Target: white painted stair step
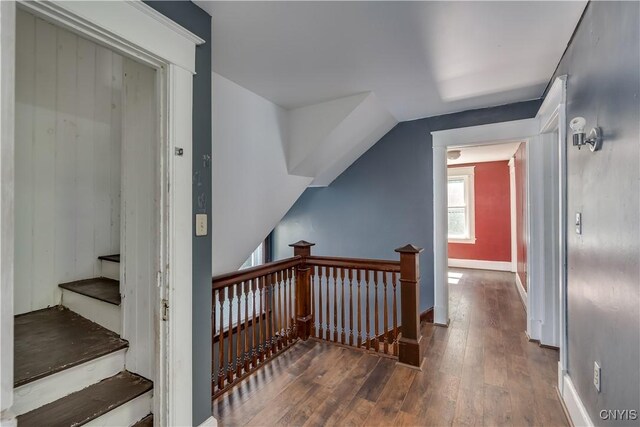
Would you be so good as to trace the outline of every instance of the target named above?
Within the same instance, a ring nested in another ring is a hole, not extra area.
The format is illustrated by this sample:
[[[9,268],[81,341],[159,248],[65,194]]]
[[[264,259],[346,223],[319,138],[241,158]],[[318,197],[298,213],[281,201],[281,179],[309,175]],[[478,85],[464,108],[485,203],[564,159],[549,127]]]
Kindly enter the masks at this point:
[[[61,305],[66,307],[84,317],[120,335],[122,330],[122,316],[120,306],[103,301],[75,292],[62,288],[62,296]]]
[[[89,361],[80,365],[61,371],[21,386],[14,389],[12,410],[16,415],[20,415],[52,402],[112,376],[123,370],[125,366],[125,358],[126,348]]]

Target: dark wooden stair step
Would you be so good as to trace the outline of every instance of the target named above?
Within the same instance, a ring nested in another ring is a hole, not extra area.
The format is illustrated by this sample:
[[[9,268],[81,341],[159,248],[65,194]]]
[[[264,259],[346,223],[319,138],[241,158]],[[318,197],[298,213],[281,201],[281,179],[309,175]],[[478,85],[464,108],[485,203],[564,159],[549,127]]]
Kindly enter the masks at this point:
[[[153,414],[150,414],[134,424],[132,427],[153,427]]]
[[[14,386],[17,387],[119,350],[128,347],[128,342],[122,339],[115,333],[61,306],[57,306],[16,316],[14,323]]]
[[[64,427],[82,425],[128,402],[152,389],[153,385],[151,381],[137,375],[124,371],[100,382],[22,415],[17,418],[19,427],[40,426]]]
[[[100,277],[59,284],[59,287],[96,299],[115,305],[120,305],[121,301],[119,282],[116,280]]]
[[[111,255],[99,256],[98,259],[101,260],[113,262],[118,263],[120,263],[120,254],[113,254]]]

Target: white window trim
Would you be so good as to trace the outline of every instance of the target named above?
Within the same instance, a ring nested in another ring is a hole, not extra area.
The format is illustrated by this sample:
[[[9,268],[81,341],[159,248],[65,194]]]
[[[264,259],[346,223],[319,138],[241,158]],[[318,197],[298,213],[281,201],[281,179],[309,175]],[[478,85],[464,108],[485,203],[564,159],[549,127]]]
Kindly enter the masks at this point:
[[[465,238],[456,238],[448,237],[448,242],[451,243],[472,244],[476,244],[475,229],[475,186],[474,184],[475,166],[468,166],[464,167],[447,168],[447,172],[448,178],[455,177],[465,177],[467,189],[465,196],[465,201],[467,208],[467,219],[469,236]]]

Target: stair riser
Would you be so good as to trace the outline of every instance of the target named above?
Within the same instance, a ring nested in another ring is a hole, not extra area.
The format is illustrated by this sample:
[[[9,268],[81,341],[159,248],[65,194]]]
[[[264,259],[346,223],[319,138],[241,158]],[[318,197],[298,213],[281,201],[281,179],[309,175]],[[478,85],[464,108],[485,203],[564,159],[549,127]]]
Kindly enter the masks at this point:
[[[14,403],[12,409],[16,415],[20,415],[54,401],[77,391],[81,390],[106,378],[113,376],[124,369],[126,348],[118,351],[51,375],[24,385],[14,389]]]
[[[84,317],[118,334],[121,334],[122,325],[121,312],[120,307],[115,305],[64,289],[62,289],[62,305]]]
[[[153,389],[108,412],[84,425],[89,427],[118,426],[131,426],[141,419],[151,413],[152,409]]]
[[[120,263],[116,263],[111,261],[101,260],[101,277],[104,277],[115,280],[120,280]]]

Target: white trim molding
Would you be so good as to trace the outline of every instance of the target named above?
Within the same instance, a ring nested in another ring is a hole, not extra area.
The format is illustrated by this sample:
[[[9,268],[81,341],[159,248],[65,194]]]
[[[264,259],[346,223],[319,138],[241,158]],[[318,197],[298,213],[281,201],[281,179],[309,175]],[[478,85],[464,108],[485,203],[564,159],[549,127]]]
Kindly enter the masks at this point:
[[[523,303],[526,311],[526,310],[528,306],[528,296],[526,291],[521,281],[519,276],[516,271],[515,276],[516,288]]]
[[[511,262],[507,261],[496,261],[482,260],[462,259],[458,259],[448,258],[448,266],[451,267],[463,268],[476,269],[487,270],[502,271],[511,272]]]
[[[557,129],[558,145],[558,209],[557,232],[559,236],[557,244],[557,284],[548,291],[558,298],[557,317],[557,330],[559,334],[556,345],[560,347],[559,368],[559,374],[565,374],[568,366],[568,357],[567,314],[566,310],[567,302],[567,218],[567,134],[566,101],[567,75],[556,77],[538,113],[538,117],[540,121],[540,132],[552,132]]]
[[[448,324],[449,319],[447,270],[448,266],[447,187],[447,148],[491,144],[506,142],[526,141],[538,133],[538,119],[525,119],[520,120],[454,129],[432,132],[433,157],[434,233],[434,324]]]
[[[167,18],[160,18],[158,12],[140,0],[130,0],[128,1],[104,1],[100,2],[90,1],[21,1],[19,5],[34,14],[92,40],[108,46],[122,53],[144,62],[158,58],[162,64],[172,63],[195,74],[195,46],[205,42],[201,39]]]
[[[517,272],[517,261],[518,257],[517,252],[517,223],[518,221],[517,216],[516,193],[515,156],[510,158],[508,163],[510,176],[510,223],[511,231],[510,235],[511,245],[511,271],[515,273]]]
[[[0,162],[0,324],[2,329],[0,333],[0,390],[0,423],[1,427],[16,426],[16,420],[11,408],[13,401],[13,382],[14,300],[13,292],[14,282],[14,174],[15,78],[15,21],[16,17],[15,2],[9,1],[0,1]]]
[[[574,386],[570,377],[566,372],[562,376],[562,381],[559,389],[559,393],[570,418],[572,425],[576,427],[592,427],[594,425],[577,391]]]

